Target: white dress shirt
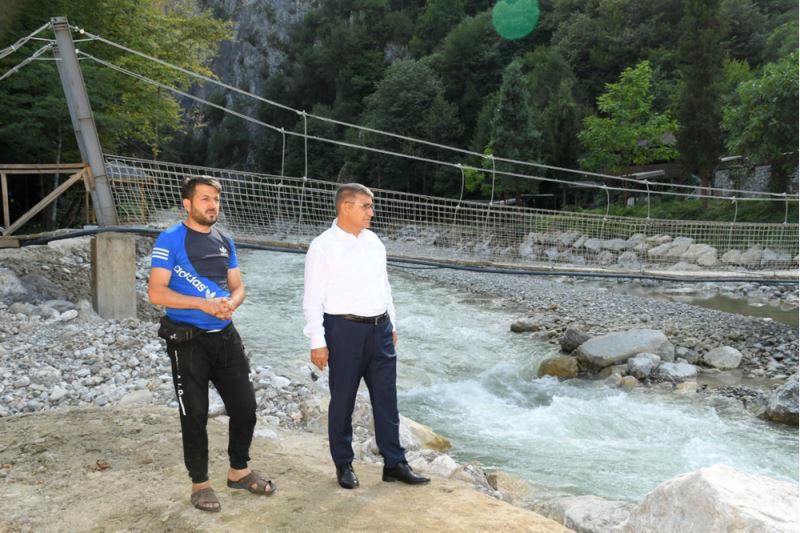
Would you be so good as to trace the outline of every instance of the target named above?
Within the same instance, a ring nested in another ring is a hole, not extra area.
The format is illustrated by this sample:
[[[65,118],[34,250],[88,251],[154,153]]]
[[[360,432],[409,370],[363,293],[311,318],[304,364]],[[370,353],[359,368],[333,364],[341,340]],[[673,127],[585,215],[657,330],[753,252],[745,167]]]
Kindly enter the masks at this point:
[[[310,340],[312,349],[326,346],[323,323],[323,314],[350,314],[362,316],[376,316],[387,312],[394,326],[395,312],[387,272],[385,247],[375,233],[366,229],[362,230],[357,237],[341,229],[335,219],[332,226],[312,241],[305,257],[304,290],[303,307],[306,323],[303,332]]]

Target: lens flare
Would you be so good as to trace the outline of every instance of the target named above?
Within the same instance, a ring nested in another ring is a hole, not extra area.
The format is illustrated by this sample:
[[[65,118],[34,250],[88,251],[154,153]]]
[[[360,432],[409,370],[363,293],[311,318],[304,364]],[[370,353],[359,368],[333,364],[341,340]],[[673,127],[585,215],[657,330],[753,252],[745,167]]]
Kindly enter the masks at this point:
[[[538,22],[540,14],[538,0],[499,0],[493,9],[492,16],[492,22],[495,29],[499,35],[506,39],[512,40],[521,38],[529,34],[535,27]]]

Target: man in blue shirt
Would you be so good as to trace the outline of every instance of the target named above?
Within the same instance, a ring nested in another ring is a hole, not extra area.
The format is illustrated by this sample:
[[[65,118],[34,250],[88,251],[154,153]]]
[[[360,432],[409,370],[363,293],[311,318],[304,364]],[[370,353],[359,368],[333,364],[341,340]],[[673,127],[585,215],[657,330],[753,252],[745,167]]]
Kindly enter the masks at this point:
[[[250,369],[240,337],[231,320],[234,312],[244,300],[245,293],[233,241],[213,226],[219,216],[221,184],[209,176],[185,179],[182,188],[182,202],[188,216],[185,222],[172,226],[159,235],[153,248],[148,293],[152,304],[166,306],[166,316],[162,318],[159,334],[166,340],[179,407],[185,463],[192,481],[191,503],[200,510],[219,511],[221,506],[210,484],[208,474],[208,440],[206,427],[208,415],[208,383],[212,382],[222,398],[229,418],[229,457],[228,486],[268,495],[276,491],[273,484],[248,468],[249,450],[256,421],[256,401],[253,387],[249,377]]]

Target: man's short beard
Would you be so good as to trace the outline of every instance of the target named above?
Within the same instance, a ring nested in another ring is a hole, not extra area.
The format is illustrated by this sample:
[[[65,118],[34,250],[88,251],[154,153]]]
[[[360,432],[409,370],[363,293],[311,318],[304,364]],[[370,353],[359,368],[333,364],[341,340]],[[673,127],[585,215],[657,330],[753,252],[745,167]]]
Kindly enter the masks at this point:
[[[203,218],[198,218],[203,216],[201,215],[196,216],[193,212],[190,216],[191,216],[192,220],[198,224],[208,227],[213,226],[217,221],[219,217],[212,219],[214,220],[210,220]]]

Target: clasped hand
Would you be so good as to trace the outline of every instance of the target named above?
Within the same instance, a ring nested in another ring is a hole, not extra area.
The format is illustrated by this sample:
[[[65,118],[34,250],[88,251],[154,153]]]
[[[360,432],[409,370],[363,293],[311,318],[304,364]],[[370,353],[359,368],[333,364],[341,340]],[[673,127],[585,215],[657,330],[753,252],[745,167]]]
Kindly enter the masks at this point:
[[[221,298],[216,298],[206,299],[205,302],[206,309],[203,311],[221,320],[231,320],[235,307],[231,299],[227,297],[223,297]]]

